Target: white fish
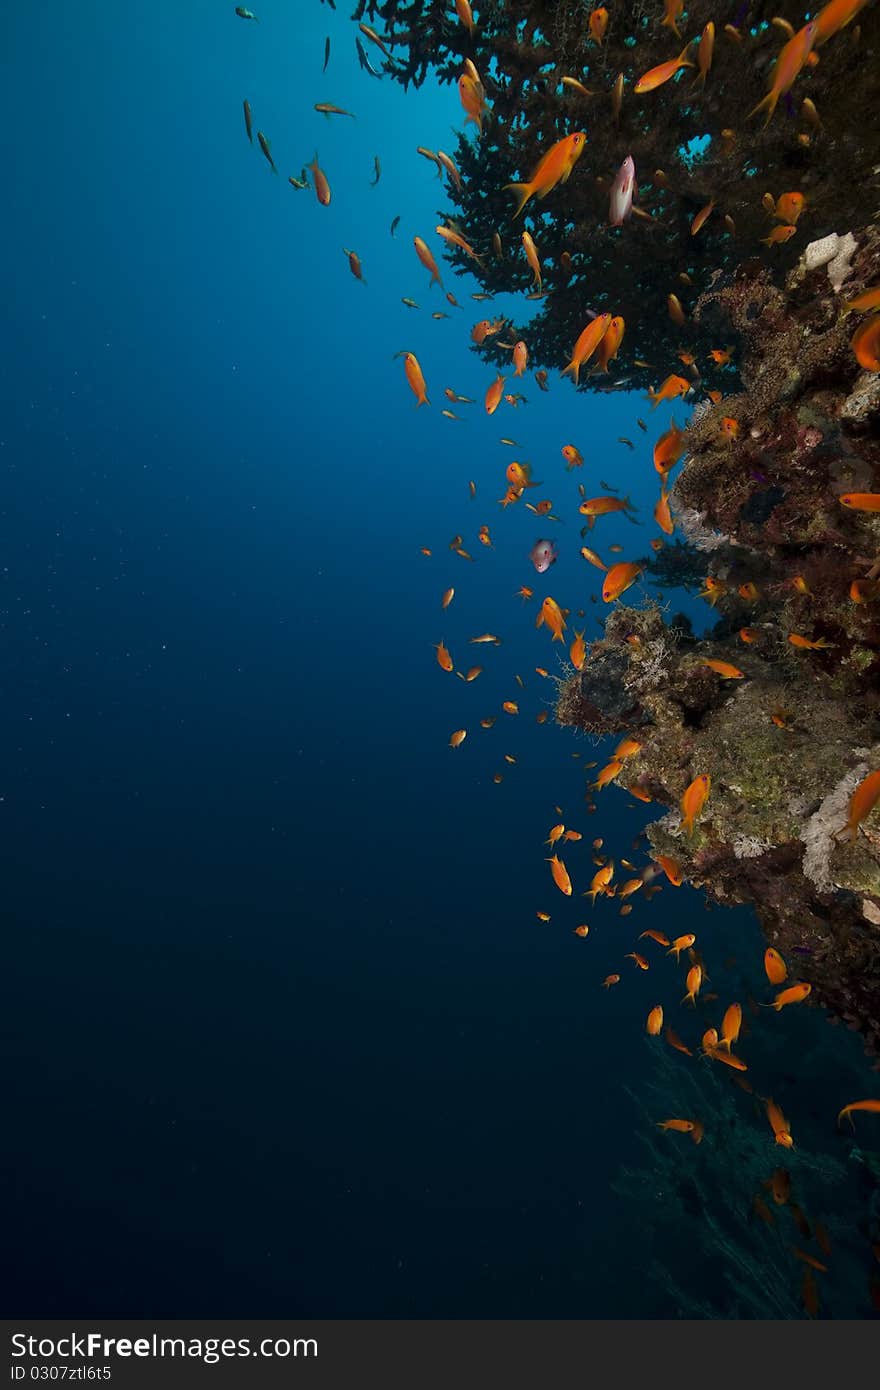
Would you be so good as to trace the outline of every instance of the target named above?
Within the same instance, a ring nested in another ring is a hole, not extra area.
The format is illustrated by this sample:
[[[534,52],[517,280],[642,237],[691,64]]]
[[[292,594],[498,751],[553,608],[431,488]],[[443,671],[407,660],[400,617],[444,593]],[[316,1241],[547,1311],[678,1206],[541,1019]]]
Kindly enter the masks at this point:
[[[610,191],[610,223],[612,227],[621,226],[631,212],[635,185],[635,169],[634,162],[631,156],[627,156],[616,175]]]
[[[539,574],[545,573],[556,560],[558,553],[557,548],[551,540],[538,539],[529,553],[529,558]]]

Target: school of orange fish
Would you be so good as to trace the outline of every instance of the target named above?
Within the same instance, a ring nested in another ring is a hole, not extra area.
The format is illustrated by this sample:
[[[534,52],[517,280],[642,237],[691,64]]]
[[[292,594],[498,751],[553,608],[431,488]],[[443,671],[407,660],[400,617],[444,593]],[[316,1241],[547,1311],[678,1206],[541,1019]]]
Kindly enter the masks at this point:
[[[804,67],[816,61],[816,50],[852,21],[868,0],[832,0],[797,32],[783,19],[772,21],[788,37],[771,72],[767,94],[749,116],[765,110],[767,122]],[[602,853],[603,839],[592,839],[593,875],[583,897],[617,901],[622,917],[631,914],[633,894],[648,900],[661,890],[660,877],[677,889],[683,882],[683,870],[673,857],[657,854],[641,870],[624,857],[618,861],[628,876],[615,881],[616,862]],[[719,1027],[706,1027],[698,1045],[689,1046],[670,1025],[663,1003],[648,1012],[644,1030],[690,1059],[698,1055],[733,1072],[736,1083],[751,1093],[747,1062],[736,1051],[743,1024],[742,1006],[734,1000],[727,1005]],[[542,199],[569,179],[586,145],[586,131],[576,131],[555,142],[527,180],[506,185],[514,197],[510,219],[520,218],[532,198]],[[621,350],[626,326],[621,317],[606,313],[590,317],[559,373],[577,385],[585,368],[604,373]],[[801,1300],[809,1316],[817,1317],[820,1303],[813,1271],[826,1273],[831,1241],[820,1222],[813,1229],[791,1197],[791,1175],[779,1167],[765,1185],[776,1205],[788,1204],[804,1240],[815,1235],[823,1260],[795,1245],[792,1253],[805,1264]],[[693,932],[670,939],[662,931],[646,929],[625,957],[641,972],[653,968],[639,942],[650,941],[678,964],[686,958],[683,1006],[718,999],[702,992],[709,978]],[[682,68],[697,66],[700,85],[710,79],[716,27],[711,22],[672,59],[646,72],[633,87],[636,95],[647,94],[675,77]],[[852,350],[863,369],[880,372],[880,289],[878,285],[847,303],[845,311],[864,316],[852,339]],[[664,536],[675,530],[668,499],[670,474],[684,455],[684,432],[673,422],[652,447],[661,488],[653,516]],[[505,470],[501,510],[520,503],[538,517],[558,521],[549,498],[533,503],[525,495],[537,486],[528,464],[512,461]],[[811,985],[788,981],[788,964],[772,946],[763,955],[766,979],[778,991],[766,1006],[778,1013],[807,999]],[[613,604],[637,582],[643,566],[625,559],[608,564],[585,544],[580,556],[604,574],[600,599]],[[769,249],[793,236],[807,200],[795,191],[765,196],[766,213],[778,224],[764,239]],[[583,833],[558,821],[548,832],[550,881],[564,898],[573,898],[576,887],[559,847],[582,842]],[[489,104],[476,64],[467,58],[457,84],[465,118],[481,135]],[[596,812],[595,794],[617,781],[628,759],[637,758],[641,746],[635,735],[626,735],[586,791],[586,811]],[[880,799],[879,769],[866,776],[852,794],[844,833],[855,839],[862,821]],[[681,798],[681,831],[691,836],[711,797],[711,776],[707,771],[695,777]],[[635,169],[628,157],[611,187],[610,223],[617,226],[634,211]],[[630,511],[629,499],[609,495],[589,497],[581,484],[582,540],[602,516]],[[548,594],[541,602],[535,623],[563,645],[571,611]],[[793,1126],[769,1094],[760,1099],[776,1146],[794,1148]],[[416,353],[397,353],[418,407],[430,405],[428,386]],[[504,403],[515,409],[525,401],[521,394],[505,391],[506,376],[499,373],[486,389],[482,403],[490,416]],[[649,396],[652,406],[686,396],[693,388],[689,380],[672,372]],[[704,1121],[696,1117],[669,1117],[656,1122],[661,1130],[688,1136],[698,1146],[704,1137]],[[521,233],[522,249],[533,275],[532,299],[543,295],[540,250],[527,229]],[[435,645],[438,668],[471,684],[482,674],[480,664],[459,671],[443,639]],[[482,259],[459,227],[438,225],[434,234],[478,263]],[[548,574],[557,556],[553,541],[539,539],[528,556],[538,575]],[[413,250],[434,284],[443,285],[440,267],[425,238],[415,236]],[[469,339],[477,345],[510,329],[510,320],[499,317],[475,323]],[[419,146],[417,151],[460,188],[461,175],[451,156]],[[331,206],[331,184],[316,157],[307,167],[319,205]],[[500,344],[510,352],[514,378],[524,378],[530,359],[526,340]],[[583,630],[575,630],[567,651],[572,668],[579,672],[590,657]],[[880,512],[880,493],[842,495],[843,507]],[[678,38],[685,0],[665,0],[664,25]],[[837,1123],[859,1111],[880,1114],[880,1099],[868,1098],[842,1106]],[[609,12],[600,6],[588,15],[592,41],[602,44]],[[468,0],[454,0],[455,17],[473,36],[478,22]],[[386,40],[363,22],[358,32],[393,64]],[[725,680],[744,680],[744,673],[730,662],[705,660]],[[822,649],[828,643],[791,632],[786,641],[804,651]],[[713,606],[726,588],[720,579],[709,576],[701,595]],[[567,470],[584,467],[584,457],[574,444],[560,448]],[[716,209],[711,202],[691,221],[690,234],[695,236]],[[460,533],[449,542],[449,550],[464,560],[473,560]],[[770,1226],[773,1213],[759,1193],[754,1200],[754,1213]],[[668,310],[674,323],[684,323],[684,312],[676,295],[668,295]],[[502,639],[492,632],[470,637],[470,644],[500,647]],[[345,249],[352,275],[363,282],[363,267],[356,251]],[[732,444],[738,432],[736,419],[722,419],[722,439]],[[729,347],[711,351],[712,363],[720,369],[732,360]],[[448,386],[444,394],[450,406],[476,404]],[[483,523],[475,535],[485,549],[494,547],[489,526]],[[258,130],[258,146],[277,173],[268,139]],[[450,734],[449,747],[460,749],[469,731],[461,727]],[[852,601],[865,601],[868,581],[854,581]],[[352,114],[330,103],[314,104],[326,116]],[[520,714],[518,700],[505,700],[501,712],[514,718]],[[523,584],[515,595],[526,603],[535,598],[535,589]],[[439,599],[443,611],[453,602],[456,588],[449,586]],[[253,140],[252,112],[244,102],[246,135]],[[755,584],[740,586],[740,597],[758,599]],[[624,87],[621,75],[611,95],[618,109]],[[601,984],[607,990],[621,983],[621,975],[613,972]],[[546,370],[534,373],[540,390],[549,390]],[[738,635],[745,644],[755,640],[756,631],[744,627]],[[583,940],[591,928],[582,921],[572,931]],[[732,24],[723,26],[730,41],[742,41]],[[651,800],[637,785],[627,789],[640,800]],[[305,169],[302,179],[289,179],[294,188],[308,187]],[[360,65],[372,70],[358,38]],[[236,6],[239,18],[257,20],[252,12]],[[482,729],[493,727],[495,714],[480,719]],[[681,351],[680,362],[693,367],[693,355]],[[791,582],[806,593],[806,581],[799,575]],[[549,923],[552,914],[541,908],[536,918]],[[536,666],[537,676],[551,680],[548,669]],[[451,307],[460,307],[452,292],[445,294]],[[580,87],[579,79],[565,76],[563,83]],[[722,399],[720,391],[708,391],[714,404]],[[665,544],[660,536],[650,543],[656,551]],[[540,724],[549,718],[546,708],[536,716]],[[329,57],[330,39],[326,40],[324,71]],[[448,406],[442,415],[459,419]],[[382,170],[377,156],[375,183]],[[771,717],[784,724],[781,710]]]

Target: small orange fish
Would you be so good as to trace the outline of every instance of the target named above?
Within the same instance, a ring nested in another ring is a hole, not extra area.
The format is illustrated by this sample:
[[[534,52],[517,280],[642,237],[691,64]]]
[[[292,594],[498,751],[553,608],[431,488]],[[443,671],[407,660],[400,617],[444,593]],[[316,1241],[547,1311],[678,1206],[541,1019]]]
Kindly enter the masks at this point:
[[[711,777],[707,774],[702,774],[693,780],[684,793],[681,800],[682,826],[689,835],[693,835],[695,818],[699,815],[706,803],[710,794],[711,786]]]
[[[576,467],[583,467],[584,460],[580,452],[574,445],[569,444],[562,447],[561,452],[567,463],[567,470],[570,471]]]
[[[794,1148],[793,1142],[788,1121],[780,1108],[772,1099],[768,1098],[766,1102],[766,1110],[768,1118],[774,1133],[776,1143],[787,1148]]]
[[[726,586],[722,581],[712,576],[708,576],[705,581],[705,588],[699,593],[698,597],[705,597],[709,599],[711,606],[714,607],[719,597],[723,595],[727,591]]]
[[[407,381],[417,400],[417,406],[430,403],[427,396],[427,389],[423,373],[415,354],[408,352],[404,354],[405,373]]]
[[[801,1002],[811,994],[811,985],[807,983],[798,983],[780,992],[769,1006],[778,1012],[788,1005]]]
[[[671,514],[668,499],[668,494],[665,489],[661,488],[660,498],[655,506],[654,513],[654,518],[665,534],[672,534],[674,531],[674,524]]]
[[[306,167],[312,171],[314,187],[317,199],[322,206],[328,206],[331,201],[331,189],[326,176],[318,165],[316,152],[313,162]]]
[[[421,236],[415,236],[413,244],[420,262],[431,272],[431,279],[428,287],[436,282],[442,286],[442,280],[434,256]]]
[[[663,1009],[661,1005],[657,1005],[651,1009],[647,1017],[646,1026],[646,1031],[649,1036],[659,1036],[662,1031],[663,1025]]]
[[[604,602],[609,603],[620,597],[626,590],[634,584],[643,570],[643,566],[635,562],[624,562],[613,565],[607,572],[602,589],[602,597]]]
[[[601,46],[607,28],[609,15],[607,9],[603,7],[595,8],[590,14],[589,19],[589,33],[594,42]]]
[[[773,214],[776,220],[788,224],[796,224],[806,204],[806,200],[802,192],[789,192],[779,196],[776,202]]]
[[[764,965],[765,973],[771,984],[778,985],[784,982],[787,977],[787,967],[784,960],[778,951],[772,947],[767,947],[764,956]]]
[[[623,759],[636,755],[641,750],[642,744],[634,739],[627,737],[620,742],[614,752],[613,757]]]
[[[742,641],[748,644],[753,643],[758,637],[760,635],[758,629],[746,628],[744,627],[739,630],[739,636]]]
[[[774,228],[767,237],[761,238],[762,243],[770,247],[787,242],[796,233],[796,226],[792,225],[782,225]]]
[[[612,316],[608,313],[603,313],[594,318],[581,333],[575,344],[570,361],[562,371],[561,376],[571,374],[576,386],[579,381],[579,372],[596,350],[610,325]]]
[[[675,859],[669,856],[658,854],[655,857],[655,861],[659,864],[668,880],[673,886],[677,887],[681,885],[683,881],[683,872],[681,867]]]
[[[739,425],[736,419],[732,417],[723,417],[721,423],[719,431],[719,438],[723,444],[725,442],[732,444],[737,438],[739,431]]]
[[[572,892],[572,883],[564,862],[555,854],[548,861],[551,866],[551,871],[554,882],[561,892],[567,896],[571,896]]]
[[[541,911],[537,911],[536,915],[538,919],[544,922],[547,922],[551,920],[551,914]]]
[[[542,288],[542,269],[537,247],[532,236],[528,231],[523,231],[522,236],[522,244],[526,258],[533,275],[533,288],[539,292]]]
[[[580,671],[583,667],[586,656],[586,645],[583,631],[579,632],[576,631],[574,639],[571,644],[569,653],[572,664],[576,670]]]
[[[644,957],[637,953],[627,953],[626,958],[633,959],[638,968],[644,971],[649,970],[649,963]]]
[[[504,711],[511,715],[515,715],[519,713],[518,705],[512,701],[506,701],[501,705]]]
[[[654,409],[661,402],[685,395],[691,389],[690,383],[680,376],[672,374],[664,380],[658,391],[649,390],[648,395]]]
[[[743,672],[730,663],[719,660],[711,659],[703,659],[699,664],[709,667],[711,669],[724,679],[743,679]]]
[[[742,1060],[731,1053],[723,1051],[719,1046],[710,1050],[708,1055],[714,1060],[719,1062],[739,1072],[744,1072],[748,1070],[747,1066]]]
[[[607,373],[610,362],[617,357],[625,333],[625,320],[619,316],[614,316],[611,320],[599,343],[597,351],[597,363],[599,372]]]
[[[566,182],[583,150],[586,138],[585,131],[577,131],[555,142],[539,162],[529,181],[505,185],[504,191],[514,191],[517,201],[514,219],[521,214],[527,202],[534,196],[543,199],[557,184]]]
[[[831,648],[835,645],[828,640],[824,638],[814,640],[808,639],[800,634],[793,633],[788,635],[788,642],[797,648],[805,650],[823,650]]]
[[[719,1045],[729,1053],[732,1045],[738,1040],[742,1023],[742,1007],[737,1003],[733,1003],[727,1008],[722,1022],[721,1037]]]
[[[657,472],[665,476],[677,463],[682,455],[684,447],[684,432],[677,428],[674,419],[671,426],[657,441],[654,446],[653,455],[654,466]]]
[[[692,42],[690,40],[677,58],[663,63],[654,67],[640,77],[633,88],[636,95],[640,95],[654,90],[668,81],[682,68],[695,66],[687,57]]]
[[[619,982],[621,978],[619,974],[611,974],[606,977],[602,984],[602,987],[607,989]]]
[[[454,668],[453,660],[449,651],[441,640],[440,644],[436,644],[437,662],[445,672],[451,672]]]
[[[614,867],[613,862],[600,868],[591,880],[591,889],[583,895],[589,896],[594,904],[597,896],[606,894],[614,873]]]
[[[852,1117],[853,1112],[862,1112],[880,1114],[880,1100],[876,1099],[868,1099],[850,1103],[839,1112],[837,1119],[838,1126],[844,1117],[848,1118],[853,1129],[854,1129],[854,1123]]]
[[[617,778],[623,767],[623,763],[618,759],[612,759],[599,773],[595,782],[592,784],[594,789],[598,790],[602,790]]]
[[[485,397],[485,407],[487,414],[492,415],[498,407],[502,397],[505,378],[499,374],[496,379],[487,390]]]
[[[587,924],[582,924],[573,929],[574,934],[578,935],[579,937],[584,938],[589,934],[589,928]]]
[[[464,741],[467,735],[467,731],[463,728],[452,733],[449,742],[449,746],[453,748],[458,748]]]
[[[545,625],[551,630],[553,641],[563,641],[563,632],[567,626],[561,609],[552,597],[548,596],[544,600],[536,621],[536,628]]]
[[[690,235],[693,236],[697,235],[713,211],[716,201],[712,199],[695,215],[692,221],[690,229]]]
[[[880,493],[848,493],[840,496],[839,501],[842,505],[850,509],[871,512],[880,512]]]
[[[769,89],[766,95],[748,114],[747,120],[766,107],[767,117],[765,125],[769,124],[778,102],[789,90],[809,57],[815,39],[818,21],[814,19],[790,38],[781,51],[771,72]]]
[[[865,370],[875,373],[880,372],[880,314],[876,314],[864,321],[856,331],[851,341],[851,347],[859,363]]]
[[[658,1123],[658,1127],[665,1131],[671,1131],[690,1134],[694,1129],[694,1121],[676,1118],[672,1118]]]
[[[850,798],[847,823],[845,829],[852,841],[857,840],[860,824],[873,809],[880,797],[880,769],[870,773],[857,784]]]

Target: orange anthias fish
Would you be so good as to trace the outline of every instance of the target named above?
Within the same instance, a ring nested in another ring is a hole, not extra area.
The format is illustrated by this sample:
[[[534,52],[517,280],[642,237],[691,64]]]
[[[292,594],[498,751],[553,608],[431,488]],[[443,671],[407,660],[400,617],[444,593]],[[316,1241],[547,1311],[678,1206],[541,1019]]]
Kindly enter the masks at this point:
[[[406,379],[417,400],[417,405],[430,404],[427,395],[426,383],[418,360],[414,353],[408,352],[404,354]]]
[[[800,192],[795,191],[780,195],[776,202],[773,215],[779,222],[795,225],[806,204],[805,196]]]
[[[766,1102],[766,1110],[768,1118],[774,1133],[776,1143],[787,1148],[793,1148],[793,1141],[788,1122],[780,1107],[769,1097]]]
[[[614,874],[614,867],[613,862],[600,868],[591,880],[591,889],[583,894],[591,898],[594,904],[597,896],[606,894]]]
[[[663,1025],[663,1009],[661,1005],[657,1005],[651,1009],[647,1017],[646,1024],[646,1031],[649,1036],[659,1036],[662,1031]]]
[[[844,315],[853,312],[864,312],[880,307],[880,284],[867,290],[845,303],[842,311]]]
[[[612,974],[607,976],[603,982],[602,987],[607,989],[620,981],[620,974]]]
[[[584,463],[583,457],[578,449],[574,445],[568,444],[562,447],[561,452],[566,461],[567,471],[571,471],[574,467],[582,467]]]
[[[478,132],[482,135],[483,119],[486,109],[485,94],[481,83],[473,78],[469,72],[463,72],[458,79],[458,88],[460,100],[467,117],[465,124],[473,122],[478,127]]]
[[[834,644],[825,638],[821,638],[813,640],[807,638],[800,634],[794,633],[788,635],[788,642],[797,648],[804,650],[823,650],[831,648]]]
[[[499,374],[496,379],[487,390],[485,397],[485,407],[487,414],[492,415],[497,408],[502,398],[505,378]]]
[[[737,1003],[733,1003],[727,1008],[722,1022],[721,1037],[718,1046],[725,1049],[729,1054],[732,1044],[738,1040],[742,1022],[742,1007]]]
[[[625,320],[619,316],[614,316],[611,320],[599,343],[597,353],[597,363],[599,371],[607,373],[610,362],[617,357],[623,338],[625,330]]]
[[[793,225],[782,225],[773,229],[767,237],[761,239],[763,243],[769,246],[783,244],[789,240],[796,232],[796,227]]]
[[[584,638],[584,631],[579,632],[575,632],[575,637],[571,644],[569,653],[572,664],[579,672],[583,667],[586,656],[586,644]]]
[[[851,347],[859,363],[864,369],[875,373],[880,371],[880,314],[876,314],[865,320],[857,330],[851,341]]]
[[[699,71],[694,86],[704,86],[709,71],[711,66],[714,48],[715,28],[714,22],[709,21],[704,28],[700,40],[697,57]]]
[[[880,1114],[880,1100],[876,1099],[867,1099],[860,1101],[851,1103],[847,1105],[839,1112],[837,1120],[838,1126],[844,1117],[848,1118],[854,1130],[854,1123],[851,1118],[853,1112],[864,1112]]]
[[[703,774],[694,779],[681,798],[682,827],[689,835],[693,835],[695,818],[700,814],[708,799],[711,788],[711,779],[709,775]]]
[[[590,14],[589,19],[589,33],[594,42],[601,46],[607,28],[609,15],[607,9],[603,7],[595,8]]]
[[[547,861],[551,866],[551,871],[554,882],[561,892],[567,896],[571,896],[572,892],[572,884],[564,862],[559,859],[557,855],[555,855]]]
[[[811,994],[811,985],[807,983],[799,983],[780,992],[769,1006],[778,1012],[788,1005],[801,1002]]]
[[[579,512],[590,519],[591,523],[596,517],[620,511],[627,511],[631,505],[629,497],[623,499],[607,496],[603,496],[584,500],[579,506]]]
[[[660,436],[654,446],[653,455],[654,466],[657,472],[664,476],[680,461],[684,448],[684,432],[678,429],[673,419],[670,429]]]
[[[454,731],[450,737],[449,746],[453,748],[459,748],[466,738],[467,731],[461,728],[460,730]]]
[[[527,202],[534,196],[543,199],[557,184],[566,182],[583,150],[586,138],[585,132],[577,131],[554,143],[539,162],[530,179],[523,183],[512,183],[504,186],[504,191],[514,191],[517,197],[517,205],[514,215],[514,219],[521,214]]]
[[[444,671],[449,672],[453,670],[454,664],[450,652],[442,641],[436,645],[437,661]]]
[[[602,790],[618,777],[623,767],[622,761],[618,759],[612,759],[598,774],[596,780],[593,784],[594,789],[598,790]]]
[[[607,603],[613,601],[634,584],[643,570],[643,566],[635,562],[623,562],[614,565],[608,570],[603,584],[602,593],[603,601]]]
[[[743,678],[743,672],[730,663],[719,660],[711,659],[703,659],[699,664],[706,666],[710,668],[724,679],[739,679]]]
[[[819,21],[813,20],[796,33],[785,45],[781,51],[772,71],[769,90],[765,96],[747,115],[748,120],[762,109],[767,108],[766,126],[772,117],[778,102],[790,89],[810,55],[816,36]]]
[[[692,43],[691,39],[677,58],[663,63],[651,69],[640,77],[633,88],[636,95],[640,95],[654,90],[667,82],[682,68],[695,66],[687,56]]]
[[[700,209],[693,219],[690,230],[691,236],[696,236],[711,214],[715,205],[715,200],[713,199],[701,209]]]
[[[695,1121],[677,1118],[672,1118],[658,1123],[658,1127],[665,1131],[671,1131],[688,1134],[692,1134],[695,1128]]]
[[[772,947],[767,947],[764,956],[764,967],[766,975],[771,984],[778,985],[784,982],[787,977],[787,967],[784,960],[778,951]]]
[[[840,496],[839,500],[841,504],[850,509],[871,512],[880,512],[880,493],[848,493]]]
[[[331,192],[329,183],[326,176],[318,165],[316,152],[313,162],[306,166],[312,171],[315,192],[319,203],[323,206],[328,206],[331,201]]]
[[[672,374],[665,379],[658,391],[649,390],[648,395],[654,409],[661,402],[685,395],[691,388],[690,383],[682,377]]]
[[[676,887],[680,886],[683,881],[683,872],[677,861],[673,857],[657,854],[656,861],[661,867],[669,882]]]
[[[680,40],[680,34],[677,26],[677,22],[683,13],[685,5],[685,0],[665,0],[665,11],[663,20],[661,22],[661,27],[668,27]]]
[[[431,273],[430,285],[437,283],[442,286],[442,280],[434,256],[425,242],[420,236],[416,236],[413,243],[418,257],[421,262]]]
[[[674,524],[670,510],[667,491],[661,487],[660,498],[655,506],[654,513],[654,518],[661,529],[667,534],[672,534],[674,531]]]
[[[847,823],[844,828],[853,842],[857,839],[860,824],[873,809],[880,798],[880,769],[870,773],[857,784],[850,798]]]
[[[561,372],[562,377],[570,373],[576,385],[578,384],[580,368],[585,365],[596,350],[610,325],[612,316],[604,312],[591,321],[578,337],[572,352],[571,360]]]
[[[552,597],[546,596],[537,617],[535,627],[546,625],[550,630],[554,641],[564,641],[563,632],[567,626],[561,609]]]
[[[471,331],[471,340],[480,347],[487,337],[498,333],[505,327],[505,320],[502,316],[493,320],[485,319],[475,324]],[[459,397],[455,399],[465,400],[468,399]]]

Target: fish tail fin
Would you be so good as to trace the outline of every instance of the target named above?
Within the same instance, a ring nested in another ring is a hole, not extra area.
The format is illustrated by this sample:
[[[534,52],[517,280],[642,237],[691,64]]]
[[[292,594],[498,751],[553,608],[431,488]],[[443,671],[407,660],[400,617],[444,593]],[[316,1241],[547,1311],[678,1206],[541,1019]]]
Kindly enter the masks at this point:
[[[769,123],[775,109],[778,99],[778,93],[771,89],[765,96],[748,114],[746,119],[749,120],[765,107],[767,108],[767,117],[765,121],[765,128]]]
[[[526,182],[525,183],[513,183],[506,185],[502,191],[513,191],[517,199],[517,206],[513,214],[514,221],[522,212],[525,205],[534,192],[534,184]]]

